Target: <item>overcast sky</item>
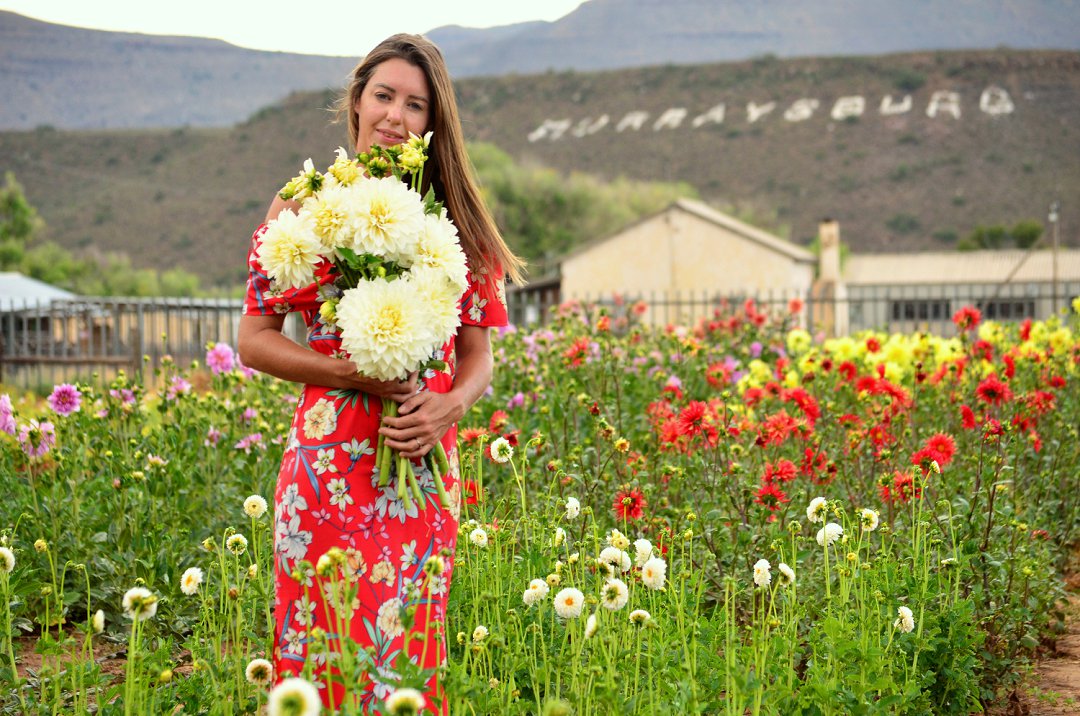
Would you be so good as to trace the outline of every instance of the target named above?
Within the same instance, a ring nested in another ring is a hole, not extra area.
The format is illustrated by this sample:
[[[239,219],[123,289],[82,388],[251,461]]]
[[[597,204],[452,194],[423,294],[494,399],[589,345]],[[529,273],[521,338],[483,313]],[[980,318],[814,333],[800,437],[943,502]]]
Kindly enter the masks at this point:
[[[406,4],[388,0],[186,0],[159,3],[151,0],[0,0],[0,8],[44,21],[93,29],[217,38],[247,48],[314,54],[361,56],[386,37],[397,32],[422,33],[444,25],[454,24],[469,27],[489,27],[533,20],[557,20],[582,4],[582,0],[415,0]]]

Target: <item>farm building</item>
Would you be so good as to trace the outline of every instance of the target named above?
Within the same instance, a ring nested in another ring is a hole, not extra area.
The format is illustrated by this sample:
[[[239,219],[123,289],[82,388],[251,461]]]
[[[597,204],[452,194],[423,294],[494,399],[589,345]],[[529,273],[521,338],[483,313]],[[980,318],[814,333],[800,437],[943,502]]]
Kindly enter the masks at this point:
[[[808,328],[836,333],[870,329],[951,331],[951,316],[963,305],[977,305],[987,318],[997,320],[1045,319],[1080,294],[1080,249],[1062,249],[931,252],[850,255],[841,263],[839,225],[827,219],[819,225],[820,257],[778,237],[734,219],[699,202],[684,199],[609,236],[585,245],[561,259],[557,272],[510,292],[512,317],[519,322],[539,319],[547,307],[566,300],[609,301],[615,296],[643,300],[651,306],[647,321],[691,321],[711,313],[715,306],[749,298],[782,311],[791,297],[801,299],[806,308],[800,319]]]

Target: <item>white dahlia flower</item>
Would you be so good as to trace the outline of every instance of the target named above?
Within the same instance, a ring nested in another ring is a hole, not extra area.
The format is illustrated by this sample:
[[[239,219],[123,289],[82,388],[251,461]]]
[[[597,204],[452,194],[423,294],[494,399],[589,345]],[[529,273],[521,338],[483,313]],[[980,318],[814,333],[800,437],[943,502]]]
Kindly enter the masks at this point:
[[[186,595],[190,596],[196,594],[200,585],[202,584],[204,576],[203,571],[197,567],[191,567],[186,570],[181,577],[180,586],[181,591]]]
[[[348,352],[362,375],[384,381],[400,379],[416,368],[418,364],[430,356],[438,342],[431,330],[431,312],[424,302],[418,298],[415,288],[409,281],[399,280],[389,281],[373,280],[361,282],[359,286],[345,291],[336,308],[337,323],[341,330],[342,348]]]
[[[256,255],[262,267],[281,289],[295,289],[313,283],[315,267],[322,259],[320,253],[322,246],[315,232],[313,222],[309,216],[300,216],[289,210],[284,210],[269,224],[256,251]]]
[[[915,625],[911,609],[905,606],[900,606],[898,609],[898,617],[893,626],[903,633],[911,633],[914,629]]]
[[[654,590],[660,590],[664,588],[666,577],[666,562],[660,557],[653,557],[644,564],[641,569],[641,575],[643,584],[647,587]]]
[[[554,604],[555,611],[561,618],[566,619],[576,618],[580,616],[584,605],[584,595],[579,589],[567,587],[561,590],[556,594]]]
[[[350,248],[357,253],[371,253],[401,262],[414,255],[418,238],[424,227],[424,211],[421,197],[398,179],[391,177],[357,182],[352,188],[353,216],[355,233]]]
[[[444,279],[456,292],[458,297],[468,288],[468,268],[465,254],[459,243],[457,229],[444,212],[441,216],[425,215],[423,231],[419,235],[413,258],[412,268],[414,271],[419,267],[431,269],[441,275]]]
[[[771,584],[771,565],[769,561],[765,559],[760,559],[753,565],[753,570],[754,574],[753,579],[754,583],[759,587],[764,587]]]
[[[122,604],[125,615],[134,621],[141,621],[151,619],[157,612],[157,597],[149,590],[143,587],[133,587],[124,594]]]
[[[609,579],[605,584],[601,591],[601,602],[602,606],[611,611],[616,611],[622,608],[627,604],[629,597],[629,592],[627,586],[622,580],[616,579]]]
[[[267,706],[269,716],[316,716],[321,712],[322,704],[317,686],[301,678],[293,677],[282,680],[270,693]]]
[[[817,543],[821,546],[827,546],[832,544],[843,535],[843,528],[838,523],[829,522],[823,528],[819,530],[816,536]]]

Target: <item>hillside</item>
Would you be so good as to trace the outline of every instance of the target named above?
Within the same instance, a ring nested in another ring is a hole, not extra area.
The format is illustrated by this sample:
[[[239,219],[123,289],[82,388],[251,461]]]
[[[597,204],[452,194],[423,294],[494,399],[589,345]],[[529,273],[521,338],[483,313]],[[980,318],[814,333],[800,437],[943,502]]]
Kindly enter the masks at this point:
[[[928,53],[872,58],[766,60],[692,67],[658,67],[605,73],[550,73],[531,77],[472,79],[457,83],[468,138],[494,143],[522,162],[547,164],[563,171],[589,171],[603,177],[684,180],[696,186],[704,200],[744,215],[805,244],[824,215],[840,219],[843,239],[858,251],[948,247],[977,224],[1013,224],[1023,218],[1044,221],[1050,200],[1063,201],[1061,222],[1063,243],[1080,245],[1080,52],[1001,52]],[[75,249],[128,250],[137,264],[170,267],[174,264],[199,273],[210,283],[238,284],[250,230],[263,216],[271,196],[308,155],[320,164],[344,141],[344,127],[327,124],[331,92],[300,94],[258,113],[245,123],[225,129],[0,132],[0,171],[14,171],[48,224],[47,237]],[[1014,109],[1005,115],[980,110],[980,98],[990,87],[1001,87]],[[840,97],[863,96],[866,110],[859,116],[834,121],[830,115]],[[935,91],[956,91],[960,120],[955,118],[939,100],[937,117],[926,116]],[[898,103],[910,95],[910,110],[882,115],[880,106],[885,95]],[[632,111],[647,112],[639,128],[616,129]],[[671,127],[679,108],[687,110],[677,127]],[[748,104],[760,115],[750,122]],[[661,115],[668,124],[653,131]],[[537,132],[550,119],[544,139]],[[725,106],[721,122],[714,108]]]
[[[201,126],[227,126],[242,120],[258,108],[281,100],[292,91],[341,86],[356,58],[324,57],[243,49],[218,40],[186,37],[167,37],[90,30],[47,23],[0,10],[0,128],[30,129],[44,124],[62,128],[115,128]]]
[[[872,55],[923,50],[949,50],[1006,47],[1017,49],[1080,49],[1080,1],[1069,0],[855,0],[591,0],[554,22],[521,24],[463,34],[460,28],[436,28],[427,34],[445,49],[448,63],[456,76],[486,76],[570,69],[581,71],[662,65],[668,63],[687,64],[740,60],[768,54],[785,57]]]
[[[431,29],[427,34],[441,46],[454,78],[531,74],[551,70],[589,71],[671,64],[702,64],[766,56],[789,57],[878,55],[909,51],[990,48],[1080,50],[1080,0],[729,0],[589,0],[555,22],[536,21],[483,29],[452,26]],[[281,100],[292,91],[315,91],[340,86],[356,58],[326,57],[246,50],[217,40],[96,31],[46,23],[0,10],[0,129],[31,129],[44,124],[67,129],[202,126],[225,126],[244,121],[255,109]]]

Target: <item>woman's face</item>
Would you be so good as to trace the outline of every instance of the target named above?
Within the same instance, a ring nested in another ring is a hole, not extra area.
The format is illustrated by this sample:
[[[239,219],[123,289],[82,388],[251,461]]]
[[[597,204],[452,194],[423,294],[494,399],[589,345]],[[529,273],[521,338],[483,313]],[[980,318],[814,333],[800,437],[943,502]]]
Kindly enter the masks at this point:
[[[358,120],[358,130],[357,152],[367,151],[374,143],[387,148],[405,142],[411,133],[422,136],[428,129],[431,113],[431,94],[425,74],[419,67],[399,58],[391,58],[378,65],[354,106]]]

